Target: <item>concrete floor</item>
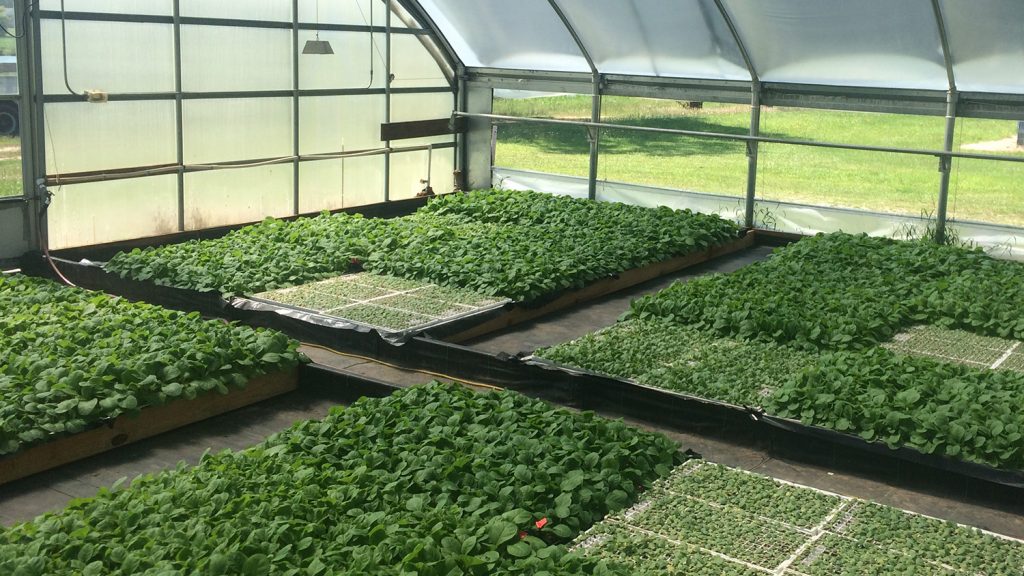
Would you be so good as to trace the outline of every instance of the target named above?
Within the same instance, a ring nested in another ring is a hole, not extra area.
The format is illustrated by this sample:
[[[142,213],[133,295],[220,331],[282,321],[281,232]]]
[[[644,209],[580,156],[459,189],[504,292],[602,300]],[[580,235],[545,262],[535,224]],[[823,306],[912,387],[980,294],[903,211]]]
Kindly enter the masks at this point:
[[[7,525],[32,518],[45,512],[58,510],[74,498],[91,496],[102,486],[109,486],[118,479],[175,468],[178,462],[196,463],[206,450],[240,449],[253,445],[299,420],[323,417],[336,402],[312,392],[300,391],[200,423],[64,467],[0,488],[0,522]],[[659,430],[708,460],[837,493],[870,500],[1024,539],[1024,502],[1012,509],[942,493],[911,489],[865,477],[775,457],[761,449],[701,435]],[[636,296],[661,289],[673,279],[663,279],[550,318],[528,324],[479,340],[475,346],[491,352],[518,352],[569,340],[614,322]],[[428,382],[437,376],[397,368],[358,358],[342,356],[308,347],[304,351],[316,361],[358,374],[405,386]],[[764,257],[770,250],[758,248],[695,268],[674,278],[684,279],[707,273],[731,271]],[[642,422],[632,421],[634,425],[657,430]]]

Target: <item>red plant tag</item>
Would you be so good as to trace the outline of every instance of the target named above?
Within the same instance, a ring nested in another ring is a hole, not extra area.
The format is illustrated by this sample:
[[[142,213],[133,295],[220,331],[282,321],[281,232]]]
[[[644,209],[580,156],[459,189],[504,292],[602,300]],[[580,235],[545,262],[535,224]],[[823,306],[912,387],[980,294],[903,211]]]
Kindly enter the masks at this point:
[[[537,529],[541,529],[545,527],[548,523],[548,519],[547,518],[543,518],[535,522],[535,527],[536,525]]]
[[[519,531],[518,535],[520,540],[524,539],[528,536],[527,532],[523,531]]]

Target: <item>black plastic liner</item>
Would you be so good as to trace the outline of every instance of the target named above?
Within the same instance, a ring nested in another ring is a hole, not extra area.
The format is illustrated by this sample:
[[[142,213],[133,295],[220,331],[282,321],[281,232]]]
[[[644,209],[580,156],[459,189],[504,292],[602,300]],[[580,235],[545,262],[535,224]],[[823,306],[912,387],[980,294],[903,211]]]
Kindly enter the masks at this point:
[[[676,429],[695,429],[715,427],[722,431],[743,431],[772,440],[785,452],[787,443],[796,443],[797,447],[811,439],[832,447],[825,459],[833,466],[840,459],[858,463],[857,468],[883,468],[872,472],[895,472],[898,477],[913,477],[924,470],[933,475],[936,469],[955,475],[954,481],[972,479],[1011,489],[1014,498],[1024,497],[1024,471],[1001,470],[989,466],[936,455],[929,455],[908,447],[893,449],[882,443],[864,441],[860,437],[765,414],[760,408],[740,406],[640,384],[633,381],[566,366],[540,358],[529,357],[522,360],[524,364],[551,372],[560,372],[580,379],[579,389],[584,391],[578,403],[582,408],[616,412]]]
[[[342,371],[328,366],[314,363],[300,366],[298,378],[300,388],[310,390],[343,404],[349,404],[364,397],[375,398],[383,398],[389,396],[402,388],[392,384],[375,379]]]
[[[435,339],[429,335],[414,336],[396,345],[369,328],[344,329],[318,325],[270,311],[240,309],[232,306],[216,292],[198,292],[120,278],[96,266],[70,262],[57,262],[63,274],[78,285],[173,309],[243,322],[249,325],[278,330],[300,340],[350,354],[377,359],[412,369],[441,373],[453,378],[495,385],[570,407],[610,412],[667,428],[735,438],[744,444],[768,445],[769,451],[796,459],[843,469],[853,469],[895,482],[937,483],[960,492],[1017,503],[1024,502],[1024,472],[999,470],[991,467],[918,452],[909,448],[894,449],[850,435],[765,415],[756,408],[742,407],[637,384],[630,381],[574,369],[535,359],[489,353]],[[25,273],[54,277],[47,262],[39,256],[22,261]]]

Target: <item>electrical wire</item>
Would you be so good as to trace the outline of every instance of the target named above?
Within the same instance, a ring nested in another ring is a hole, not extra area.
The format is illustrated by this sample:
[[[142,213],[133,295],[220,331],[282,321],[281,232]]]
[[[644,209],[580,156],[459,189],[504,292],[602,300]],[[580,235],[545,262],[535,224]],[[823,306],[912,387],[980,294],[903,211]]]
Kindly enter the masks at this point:
[[[241,169],[288,163],[297,160],[328,160],[367,157],[380,155],[397,150],[393,148],[386,147],[356,152],[344,152],[281,157],[249,163],[229,164],[193,164],[181,166],[175,165],[124,172],[111,172],[99,174],[91,174],[87,176],[64,176],[58,173],[54,175],[56,185],[85,183],[100,181],[113,178],[125,179],[178,173],[179,170],[192,171]],[[429,145],[397,149],[400,152],[409,152],[427,150]],[[53,140],[51,133],[50,140],[52,150]],[[54,153],[54,162],[56,165],[56,157]]]
[[[386,64],[386,60],[378,47],[374,37],[373,27],[374,25],[374,13],[372,4],[370,7],[370,17],[368,23],[365,13],[362,9],[360,2],[357,0],[355,4],[360,13],[364,23],[370,27],[370,32],[368,35],[370,39],[369,64],[370,64],[370,81],[366,88],[372,87],[375,77],[375,73],[373,53],[375,51],[383,64]]]
[[[61,0],[60,6],[61,16],[61,29],[62,49],[63,71],[63,77],[65,86],[70,93],[76,96],[84,96],[84,94],[77,92],[70,87],[68,72],[67,45],[66,30],[65,7],[65,0]]]
[[[27,34],[28,26],[28,15],[33,7],[38,4],[38,0],[34,0],[27,5],[24,13],[22,16],[22,27],[23,32],[19,35],[12,33],[4,26],[0,23],[0,29],[7,35],[13,38],[18,39],[24,38]]]
[[[464,385],[494,391],[503,391],[505,388],[454,377],[441,373],[404,367],[386,362],[373,358],[356,354],[339,351],[329,347],[305,342],[301,342],[302,346],[329,352],[340,356],[358,359],[403,371],[417,373],[453,381]]]

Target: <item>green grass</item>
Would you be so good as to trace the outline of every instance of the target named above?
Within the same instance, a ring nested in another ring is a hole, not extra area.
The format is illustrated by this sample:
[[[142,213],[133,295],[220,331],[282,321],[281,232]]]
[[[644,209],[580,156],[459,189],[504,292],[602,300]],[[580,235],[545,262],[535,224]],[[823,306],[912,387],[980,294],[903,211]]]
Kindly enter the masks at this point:
[[[934,212],[940,182],[935,158],[779,145],[761,145],[758,187],[760,198],[919,215]],[[600,179],[742,196],[746,187],[747,160],[744,144],[726,141],[608,130],[601,133]],[[936,150],[942,148],[945,122],[942,118],[775,108],[766,108],[762,115],[762,135],[776,137]],[[1024,195],[1018,192],[1024,176],[1024,165],[973,160],[954,162],[950,206],[953,218],[1024,225]],[[523,125],[502,125],[499,132],[496,166],[580,176],[587,175],[589,146],[584,129],[573,127]],[[705,104],[704,109],[690,109],[678,101],[606,97],[603,104],[604,121],[618,124],[737,134],[748,134],[750,112],[748,106]],[[564,96],[521,100],[495,99],[495,114],[557,118],[590,119],[589,96]],[[957,146],[1003,139],[1015,134],[1016,122],[962,119],[957,128]]]
[[[20,145],[20,139],[15,137],[0,137],[0,197],[20,196],[22,192],[22,169]]]

